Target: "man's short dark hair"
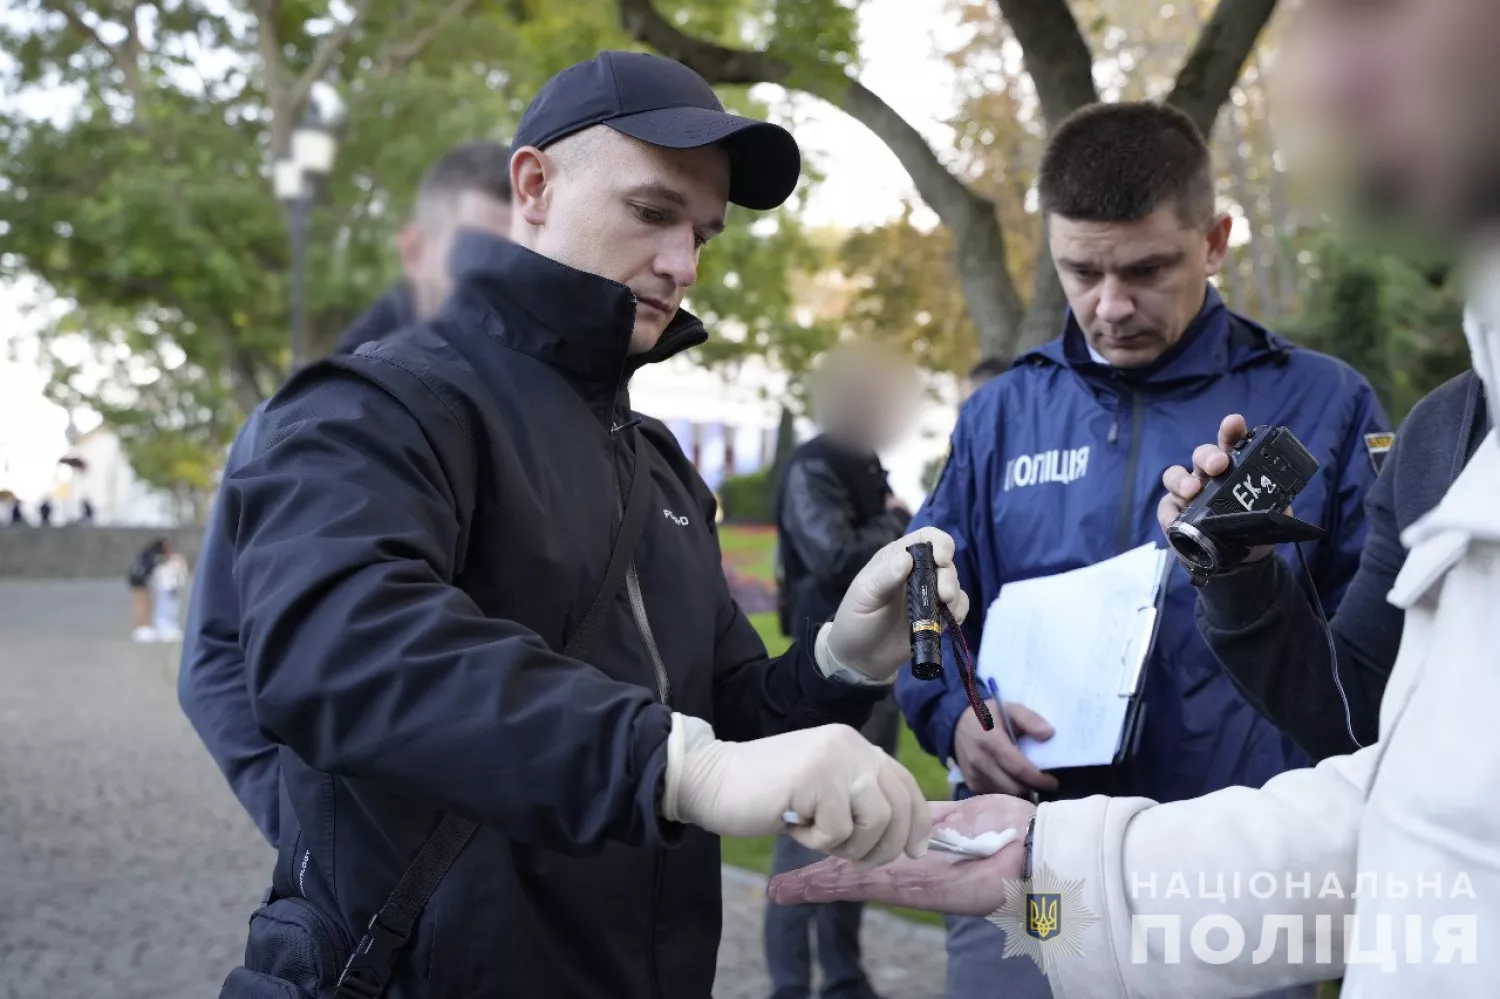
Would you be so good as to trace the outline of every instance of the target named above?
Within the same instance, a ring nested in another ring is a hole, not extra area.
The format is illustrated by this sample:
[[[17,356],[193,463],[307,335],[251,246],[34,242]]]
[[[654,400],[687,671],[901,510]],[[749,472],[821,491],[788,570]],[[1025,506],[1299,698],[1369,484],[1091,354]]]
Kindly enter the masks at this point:
[[[1188,117],[1176,109],[1152,101],[1089,105],[1073,113],[1056,129],[1045,150],[1039,170],[1039,200],[1044,213],[1078,221],[1109,223],[1139,221],[1164,205],[1173,204],[1184,224],[1206,229],[1214,218],[1215,194],[1210,151],[1201,133]]]
[[[489,140],[474,140],[453,147],[432,165],[423,178],[417,192],[417,206],[437,202],[448,202],[469,191],[474,191],[507,203],[513,201],[510,177],[510,147],[505,143]]]

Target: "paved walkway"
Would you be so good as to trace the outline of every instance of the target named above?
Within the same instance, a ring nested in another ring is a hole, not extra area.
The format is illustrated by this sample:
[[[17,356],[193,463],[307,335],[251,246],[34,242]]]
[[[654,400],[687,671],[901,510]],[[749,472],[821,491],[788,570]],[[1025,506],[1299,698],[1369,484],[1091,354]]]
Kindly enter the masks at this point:
[[[216,995],[225,975],[242,957],[244,925],[262,890],[273,856],[220,777],[177,706],[173,684],[175,648],[128,643],[128,600],[123,581],[0,582],[0,886],[0,999],[203,999]],[[866,917],[865,946],[877,987],[886,999],[931,999],[940,995],[944,956],[939,933],[875,912]],[[725,871],[725,928],[715,999],[765,999],[768,993],[759,944],[760,882],[742,872]]]

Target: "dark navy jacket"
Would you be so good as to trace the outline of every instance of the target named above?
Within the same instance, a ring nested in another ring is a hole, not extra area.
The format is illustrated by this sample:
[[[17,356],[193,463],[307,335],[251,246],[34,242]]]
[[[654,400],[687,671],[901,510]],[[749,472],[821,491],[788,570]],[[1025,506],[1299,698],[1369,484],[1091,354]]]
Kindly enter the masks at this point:
[[[233,581],[232,525],[228,521],[226,505],[217,498],[210,513],[197,563],[178,677],[178,696],[184,711],[238,798],[273,847],[280,841],[280,768],[277,749],[258,728],[252,712],[240,642],[240,600]],[[348,354],[367,341],[380,339],[412,321],[410,298],[403,286],[398,285],[374,303],[340,338],[334,352]],[[225,481],[259,449],[265,404],[253,411],[230,448],[224,472]]]
[[[352,940],[358,938],[445,810],[482,825],[434,895],[385,995],[390,999],[514,996],[708,997],[713,984],[722,910],[718,837],[658,816],[672,710],[708,719],[722,739],[741,741],[831,722],[861,726],[880,692],[823,678],[805,639],[774,660],[728,592],[714,521],[714,498],[663,424],[631,414],[626,388],[632,370],[704,341],[702,324],[680,313],[649,355],[628,358],[635,303],[627,287],[573,270],[499,239],[465,232],[454,247],[455,290],[438,318],[299,373],[266,408],[261,448],[225,484],[250,695],[258,725],[282,748],[283,781],[299,834],[281,847],[275,889],[307,898]],[[558,654],[600,585],[632,476],[650,476],[651,510],[630,572],[583,662]],[[634,434],[646,436],[645,468],[634,461]]]
[[[1491,430],[1481,379],[1471,370],[1448,381],[1420,400],[1405,419],[1365,504],[1369,529],[1359,567],[1330,626],[1340,679],[1336,685],[1325,630],[1300,585],[1300,572],[1277,557],[1256,561],[1213,580],[1200,591],[1196,614],[1200,632],[1248,700],[1292,737],[1315,760],[1356,751],[1351,734],[1364,746],[1378,740],[1379,707],[1401,643],[1405,611],[1386,600],[1407,557],[1400,534],[1437,505]]]
[[[959,576],[973,607],[963,626],[972,648],[982,634],[985,612],[1004,583],[1083,567],[1146,543],[1165,544],[1156,516],[1166,466],[1189,463],[1195,446],[1215,439],[1223,415],[1238,412],[1251,424],[1287,424],[1322,465],[1292,506],[1296,515],[1326,528],[1327,540],[1306,549],[1325,606],[1331,614],[1357,565],[1365,531],[1362,498],[1377,476],[1363,436],[1389,427],[1369,383],[1338,359],[1302,349],[1229,312],[1211,287],[1201,313],[1183,339],[1151,367],[1131,372],[1094,363],[1070,314],[1063,336],[1021,357],[1011,369],[980,388],[963,406],[953,437],[951,457],[911,529],[933,524],[955,536]],[[1156,647],[1145,674],[1146,714],[1139,752],[1122,766],[1061,771],[1058,798],[1099,793],[1143,795],[1162,801],[1185,799],[1231,785],[1257,786],[1281,771],[1307,764],[1306,755],[1241,697],[1198,633],[1194,619],[1194,589],[1178,566],[1172,574]],[[967,705],[953,668],[939,681],[917,682],[907,669],[898,680],[897,699],[924,748],[946,761],[952,757],[954,728]]]

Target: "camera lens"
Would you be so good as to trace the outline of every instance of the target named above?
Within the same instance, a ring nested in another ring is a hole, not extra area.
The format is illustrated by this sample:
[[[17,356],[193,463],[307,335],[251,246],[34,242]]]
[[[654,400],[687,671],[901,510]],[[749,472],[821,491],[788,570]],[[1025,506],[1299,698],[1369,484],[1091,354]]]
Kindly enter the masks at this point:
[[[1174,523],[1168,528],[1167,535],[1169,543],[1182,559],[1194,568],[1206,573],[1212,573],[1218,568],[1220,561],[1220,553],[1213,541],[1188,523]]]

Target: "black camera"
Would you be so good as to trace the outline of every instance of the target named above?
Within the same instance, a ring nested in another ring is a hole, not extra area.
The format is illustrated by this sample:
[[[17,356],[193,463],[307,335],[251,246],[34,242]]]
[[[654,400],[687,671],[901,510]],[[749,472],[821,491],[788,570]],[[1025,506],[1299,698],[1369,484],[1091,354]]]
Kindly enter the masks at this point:
[[[1259,425],[1231,449],[1229,471],[1208,481],[1202,491],[1166,531],[1169,543],[1189,569],[1193,584],[1202,586],[1210,576],[1236,568],[1254,547],[1322,539],[1324,530],[1285,514],[1287,509],[1320,465],[1286,426]]]

